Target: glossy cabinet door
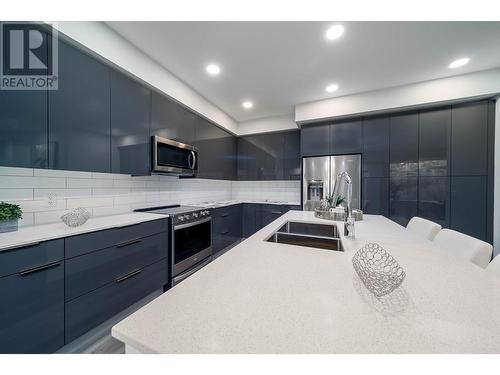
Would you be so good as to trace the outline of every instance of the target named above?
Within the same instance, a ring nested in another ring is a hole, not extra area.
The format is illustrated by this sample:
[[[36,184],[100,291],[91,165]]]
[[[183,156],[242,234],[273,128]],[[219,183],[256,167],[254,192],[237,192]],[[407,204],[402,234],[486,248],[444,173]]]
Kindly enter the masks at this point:
[[[450,181],[449,177],[433,176],[420,176],[418,183],[418,216],[438,223],[446,228],[449,227],[450,205]]]
[[[411,218],[417,215],[418,209],[418,177],[391,177],[390,179],[389,190],[390,203],[389,208],[389,218],[405,227]]]
[[[242,209],[242,237],[246,238],[252,236],[256,231],[256,204],[244,203]]]
[[[487,171],[488,105],[486,101],[483,102],[469,103],[453,106],[451,112],[452,133],[451,134],[451,174],[455,176],[476,175],[486,175]]]
[[[111,169],[112,173],[120,173],[136,175],[147,175],[151,172],[150,129],[151,95],[151,91],[140,83],[117,71],[112,71],[111,76],[111,92],[110,96],[111,106]]]
[[[13,167],[36,168],[48,168],[47,130],[47,91],[28,91],[0,90],[0,166]]]
[[[385,177],[389,177],[390,147],[389,149],[390,129],[390,121],[388,117],[376,117],[374,118],[367,118],[363,120],[363,144],[362,167],[362,173],[365,178],[372,177],[376,177],[380,178]]]
[[[390,176],[404,177],[417,176],[418,174],[418,114],[416,113],[408,113],[410,114],[395,115],[390,118]]]
[[[268,133],[266,134],[259,134],[239,137],[238,142],[238,179],[243,180],[282,180],[284,177],[284,160],[283,156],[284,148],[284,136],[280,133]]]
[[[331,125],[330,132],[330,154],[335,155],[339,155],[356,153],[360,153],[362,150],[363,141],[362,124],[361,119],[353,119],[355,120],[340,121],[336,121]]]
[[[382,215],[389,218],[389,177],[371,177],[363,179],[363,207],[362,209],[364,213],[371,214]]]
[[[172,99],[153,91],[152,93],[151,134],[181,142],[193,145],[196,139],[196,115]]]
[[[59,45],[59,89],[48,92],[49,140],[49,168],[54,169],[101,172],[111,172],[110,121],[110,87],[109,82],[110,68],[86,53],[60,40]]]
[[[313,156],[330,155],[330,124],[325,125],[304,125],[301,130],[301,152],[302,156]]]
[[[477,238],[482,240],[486,240],[487,198],[487,176],[451,176],[451,203],[450,228]]]
[[[450,173],[450,164],[451,120],[451,108],[447,107],[441,109],[421,111],[419,115],[419,176],[448,176]]]
[[[201,178],[230,180],[235,179],[236,171],[236,141],[234,136],[206,120],[200,117],[197,122],[196,133],[196,141],[194,145],[198,148],[199,161],[197,177]]]
[[[300,145],[300,130],[294,130],[292,131],[288,131],[283,133],[284,141],[284,152],[283,159],[284,157],[283,166],[284,164],[283,178],[286,180],[300,180],[301,176],[301,168]]]
[[[22,353],[26,354],[35,353],[51,353],[64,346],[64,263],[62,259],[56,262],[39,264],[34,268],[26,269],[11,275],[0,278],[0,337],[0,353]]]

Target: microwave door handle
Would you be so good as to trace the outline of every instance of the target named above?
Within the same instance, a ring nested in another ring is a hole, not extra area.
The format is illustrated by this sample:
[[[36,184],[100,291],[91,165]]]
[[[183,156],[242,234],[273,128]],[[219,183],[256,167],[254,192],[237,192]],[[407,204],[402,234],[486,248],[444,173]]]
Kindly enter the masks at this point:
[[[190,152],[189,162],[190,166],[189,164],[190,169],[194,170],[196,166],[197,159],[196,158],[196,153],[193,151]]]

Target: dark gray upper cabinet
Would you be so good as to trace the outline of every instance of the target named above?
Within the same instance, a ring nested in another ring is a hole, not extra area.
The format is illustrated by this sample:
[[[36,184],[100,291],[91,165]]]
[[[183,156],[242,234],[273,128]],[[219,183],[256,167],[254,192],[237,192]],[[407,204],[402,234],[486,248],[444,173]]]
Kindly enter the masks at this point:
[[[486,208],[487,202],[487,176],[458,176],[456,177],[451,177],[451,199],[450,228],[477,238],[486,241],[487,231],[486,232],[487,214]]]
[[[148,175],[150,172],[150,123],[151,101],[151,91],[136,81],[117,71],[112,71],[111,76],[111,92],[110,96],[111,104],[111,161],[112,159],[111,169],[112,173],[122,173],[136,175]]]
[[[388,117],[379,117],[375,118],[363,119],[363,153],[362,160],[363,177],[389,177],[389,168],[390,154],[389,150],[390,128],[390,122]]]
[[[0,90],[0,166],[34,168],[47,168],[48,164],[47,135],[47,91],[22,91]]]
[[[292,131],[288,131],[283,133],[284,139],[284,167],[283,178],[286,180],[300,180],[301,176],[301,169],[300,146],[300,130],[294,130]]]
[[[82,51],[62,41],[59,44],[59,86],[58,90],[49,91],[48,97],[49,119],[49,168],[54,169],[102,172],[110,172],[111,168],[110,125],[110,88],[109,81],[110,69],[101,62]]]
[[[303,126],[301,130],[301,153],[303,156],[330,155],[330,124],[325,125]]]
[[[151,134],[193,145],[196,140],[196,124],[197,120],[196,115],[172,99],[153,91],[152,93]]]
[[[450,186],[449,177],[434,176],[430,177],[426,176],[420,176],[418,183],[418,216],[438,223],[445,227],[449,227],[450,205]]]
[[[409,114],[395,115],[390,118],[390,175],[399,177],[410,176],[418,176],[418,113],[411,113]]]
[[[238,144],[237,148],[238,156],[238,179],[245,180],[280,180],[284,179],[284,155],[285,139],[282,133],[268,133],[264,134],[260,134],[245,136],[238,138]]]
[[[199,162],[198,167],[198,172],[197,176],[200,178],[221,179],[231,180],[236,178],[236,140],[234,136],[215,125],[204,119],[199,117],[197,122],[196,131],[196,140],[195,145],[198,149]]]
[[[487,148],[488,126],[488,103],[484,101],[482,102],[470,103],[453,106],[451,113],[452,130],[451,135],[451,174],[455,176],[472,175],[487,175]]]
[[[335,155],[358,153],[362,151],[363,138],[362,127],[362,123],[360,119],[356,119],[352,120],[335,122],[331,125],[330,134],[330,154]]]
[[[451,112],[451,108],[447,108],[420,112],[419,121],[419,176],[445,176],[449,175],[449,165],[448,161],[450,156]]]

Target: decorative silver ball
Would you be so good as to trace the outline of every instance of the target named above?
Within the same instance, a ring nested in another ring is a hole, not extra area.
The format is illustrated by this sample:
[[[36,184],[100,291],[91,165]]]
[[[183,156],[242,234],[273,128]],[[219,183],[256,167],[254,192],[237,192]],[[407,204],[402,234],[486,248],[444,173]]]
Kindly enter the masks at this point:
[[[62,216],[61,215],[61,219],[67,226],[72,227],[77,227],[82,225],[91,217],[91,213],[87,210],[83,208],[77,208],[72,211]]]
[[[379,245],[375,243],[369,243],[356,252],[352,259],[353,266],[361,280],[368,290],[372,292],[376,297],[380,297],[389,294],[401,285],[406,275],[405,271],[391,255]]]

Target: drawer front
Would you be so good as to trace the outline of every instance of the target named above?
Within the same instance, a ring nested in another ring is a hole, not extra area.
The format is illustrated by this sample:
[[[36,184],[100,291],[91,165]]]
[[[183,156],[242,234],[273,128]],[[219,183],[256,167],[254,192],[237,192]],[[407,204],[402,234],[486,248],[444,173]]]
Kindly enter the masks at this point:
[[[273,221],[279,217],[283,214],[283,207],[278,205],[261,205],[260,209],[260,213],[257,217],[261,220],[258,220],[258,229],[260,229],[271,223]]]
[[[242,209],[241,205],[235,205],[218,209],[217,210],[213,219],[213,246],[214,252],[219,251],[231,244],[241,239],[241,221]]]
[[[235,242],[225,237],[220,237],[216,239],[213,242],[212,249],[213,247],[213,253],[216,253],[220,251],[233,244]]]
[[[38,271],[20,274],[14,274],[0,279],[0,353],[52,353],[64,345],[64,262],[60,261],[52,264],[47,268],[39,269]]]
[[[167,219],[160,219],[131,225],[119,228],[116,228],[65,238],[65,252],[66,258],[70,258],[85,254],[94,251],[121,244],[137,239],[167,231]]]
[[[62,260],[64,257],[64,239],[57,239],[59,240],[46,241],[41,243],[0,252],[0,277],[10,275],[19,272],[48,264]]]
[[[161,233],[134,241],[125,246],[115,246],[66,260],[66,302],[107,284],[124,275],[147,266],[162,259],[167,257],[168,249],[167,233]]]
[[[65,340],[66,344],[72,341],[125,309],[154,291],[163,287],[167,282],[167,265],[166,260],[162,260],[142,269],[141,272],[123,280],[118,280],[87,294],[66,303],[66,329]]]

